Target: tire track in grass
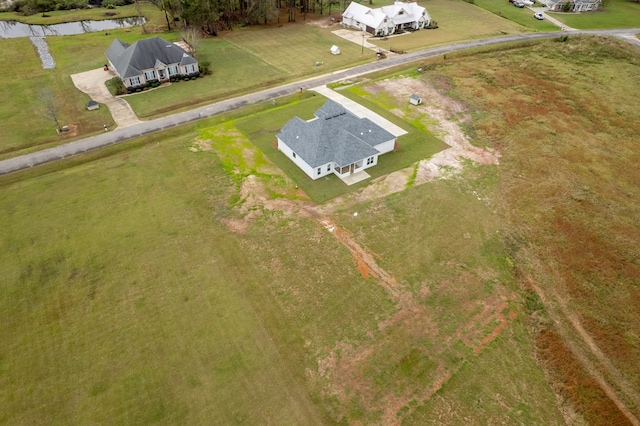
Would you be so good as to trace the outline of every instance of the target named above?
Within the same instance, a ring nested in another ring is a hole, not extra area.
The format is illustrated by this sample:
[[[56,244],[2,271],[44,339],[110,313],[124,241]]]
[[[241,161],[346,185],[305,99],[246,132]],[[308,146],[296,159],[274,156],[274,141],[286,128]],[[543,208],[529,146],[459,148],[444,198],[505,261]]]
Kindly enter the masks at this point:
[[[568,321],[581,341],[588,347],[588,353],[595,356],[601,367],[608,376],[614,379],[615,384],[628,400],[632,401],[636,407],[640,407],[640,396],[600,349],[582,326],[578,319],[566,309],[566,305],[558,294],[552,294],[553,300],[558,302],[557,306],[551,303],[549,298],[539,286],[529,279],[528,284],[541,300],[549,317],[552,321],[555,329],[561,337],[567,347],[588,373],[598,384],[602,390],[611,400],[625,417],[635,426],[640,426],[640,421],[621,399],[619,395],[606,379],[602,371],[590,360],[588,355],[571,340],[570,333],[566,328],[564,318]]]

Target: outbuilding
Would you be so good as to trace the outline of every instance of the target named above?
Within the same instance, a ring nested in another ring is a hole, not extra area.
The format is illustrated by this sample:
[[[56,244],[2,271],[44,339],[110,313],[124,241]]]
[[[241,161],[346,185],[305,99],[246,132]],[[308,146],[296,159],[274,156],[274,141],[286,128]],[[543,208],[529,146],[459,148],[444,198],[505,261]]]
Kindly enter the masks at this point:
[[[413,105],[418,105],[422,104],[422,99],[419,95],[415,94],[412,94],[410,97],[410,103]]]
[[[95,110],[99,108],[99,103],[93,100],[89,100],[91,101],[86,102],[86,106],[88,110]]]

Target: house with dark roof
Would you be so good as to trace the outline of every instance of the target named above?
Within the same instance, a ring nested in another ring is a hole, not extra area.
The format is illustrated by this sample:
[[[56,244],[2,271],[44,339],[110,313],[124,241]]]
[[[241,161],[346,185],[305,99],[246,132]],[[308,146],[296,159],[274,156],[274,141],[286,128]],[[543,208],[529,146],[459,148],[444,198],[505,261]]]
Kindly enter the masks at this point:
[[[190,76],[199,74],[198,61],[190,55],[182,48],[159,37],[155,37],[136,41],[130,45],[117,39],[115,39],[105,53],[111,67],[120,77],[127,88],[133,88],[145,86],[148,82],[161,81],[167,81],[172,78],[185,75]]]
[[[395,150],[396,137],[367,118],[358,117],[333,100],[328,100],[321,108],[316,111],[313,119],[306,121],[296,117],[288,121],[277,136],[277,148],[283,153],[310,177],[314,180],[332,173],[342,178],[377,165],[379,155]]]

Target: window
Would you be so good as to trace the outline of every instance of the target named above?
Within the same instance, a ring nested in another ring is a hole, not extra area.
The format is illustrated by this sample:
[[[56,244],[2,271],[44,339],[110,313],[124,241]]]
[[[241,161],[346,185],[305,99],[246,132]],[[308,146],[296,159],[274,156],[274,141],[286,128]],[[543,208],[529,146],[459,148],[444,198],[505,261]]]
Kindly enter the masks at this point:
[[[177,66],[170,66],[172,67],[168,67],[168,75],[171,76],[176,75],[178,74],[178,70]]]
[[[292,153],[293,157],[293,158],[297,158],[297,156],[295,152]]]
[[[327,167],[327,172],[330,172],[331,170],[331,164],[328,164]]]
[[[366,164],[369,165],[370,165],[374,163],[374,158],[376,157],[370,157],[369,159],[368,157]]]
[[[192,65],[187,65],[185,68],[185,72],[188,73],[194,73],[195,71],[195,65],[191,64]]]
[[[317,175],[320,175],[321,173],[321,168],[318,168],[317,171]]]
[[[129,79],[132,86],[140,85],[140,78],[138,77],[133,77]]]
[[[148,80],[152,80],[156,79],[155,71],[153,70],[149,71],[145,71],[145,79]]]

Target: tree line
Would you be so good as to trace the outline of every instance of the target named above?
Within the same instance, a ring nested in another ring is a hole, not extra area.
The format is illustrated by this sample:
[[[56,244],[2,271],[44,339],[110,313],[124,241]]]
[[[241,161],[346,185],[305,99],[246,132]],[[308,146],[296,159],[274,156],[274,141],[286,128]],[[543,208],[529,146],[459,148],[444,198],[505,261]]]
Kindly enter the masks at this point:
[[[336,10],[342,6],[343,10],[348,4],[348,0],[152,0],[154,4],[164,10],[168,29],[172,29],[172,23],[182,20],[184,27],[196,27],[206,34],[216,36],[219,30],[232,30],[234,25],[251,25],[264,24],[281,21],[294,22],[301,16],[305,20],[307,13],[320,14],[331,13],[332,8]],[[286,13],[286,18],[280,18]]]

